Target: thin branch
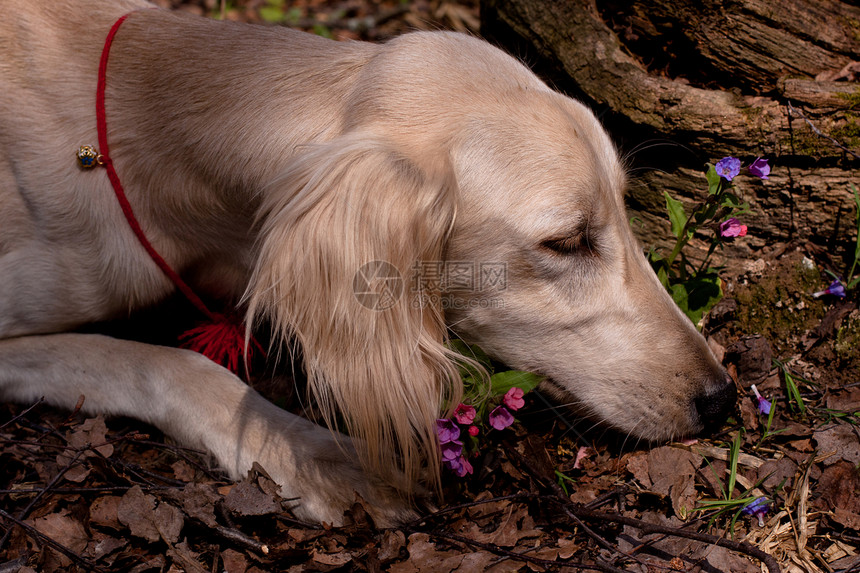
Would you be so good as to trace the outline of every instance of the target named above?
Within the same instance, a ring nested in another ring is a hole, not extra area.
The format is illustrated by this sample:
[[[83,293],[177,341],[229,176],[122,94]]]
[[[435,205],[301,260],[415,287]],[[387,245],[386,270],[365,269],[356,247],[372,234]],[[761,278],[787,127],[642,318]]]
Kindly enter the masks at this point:
[[[89,571],[94,571],[98,573],[107,573],[106,570],[86,559],[67,547],[39,531],[34,527],[20,520],[0,509],[0,518],[7,520],[20,527],[32,538],[52,548],[66,556],[79,566]]]
[[[438,530],[434,530],[427,533],[432,536],[473,546],[503,556],[518,560],[532,563],[546,567],[559,568],[563,569],[568,568],[580,570],[587,570],[600,571],[608,573],[624,573],[623,570],[618,569],[596,558],[594,564],[583,564],[555,561],[537,558],[529,555],[508,550],[494,544],[479,542],[466,537]]]
[[[787,104],[789,111],[805,121],[812,131],[818,136],[827,140],[846,153],[850,154],[855,158],[860,159],[860,155],[856,153],[831,136],[824,133],[814,125],[812,121],[807,118],[804,113],[798,110],[788,100]]]
[[[82,449],[77,451],[73,458],[65,465],[39,493],[20,511],[15,519],[22,520],[26,518],[40,500],[55,487],[59,481],[77,462],[79,458],[83,455],[86,450]],[[11,535],[11,528],[0,539],[0,551],[4,547]]]

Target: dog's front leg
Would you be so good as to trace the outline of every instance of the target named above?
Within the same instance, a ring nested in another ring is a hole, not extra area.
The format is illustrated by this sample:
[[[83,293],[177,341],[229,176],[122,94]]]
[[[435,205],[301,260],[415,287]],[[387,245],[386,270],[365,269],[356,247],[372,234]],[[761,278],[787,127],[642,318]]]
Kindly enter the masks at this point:
[[[272,405],[228,371],[194,352],[145,344],[89,334],[58,334],[0,340],[0,399],[23,402],[44,398],[51,404],[71,409],[83,394],[85,412],[131,416],[149,423],[187,445],[208,449],[234,479],[243,476],[256,460],[280,485],[283,498],[299,497],[295,512],[300,518],[338,523],[357,491],[366,499],[379,524],[389,524],[412,516],[397,491],[361,471],[348,438],[335,439],[330,431]]]

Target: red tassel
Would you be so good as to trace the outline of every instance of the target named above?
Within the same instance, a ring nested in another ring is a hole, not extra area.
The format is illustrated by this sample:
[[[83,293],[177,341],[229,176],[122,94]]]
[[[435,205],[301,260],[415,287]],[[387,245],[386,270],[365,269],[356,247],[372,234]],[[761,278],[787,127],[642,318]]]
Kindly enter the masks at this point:
[[[246,350],[245,327],[234,316],[228,316],[216,315],[216,320],[204,323],[182,334],[179,338],[181,342],[180,346],[202,354],[211,360],[225,367],[238,376],[242,376],[239,370],[241,358],[248,364],[255,354],[255,346],[257,352],[264,353],[258,342],[251,337],[251,343]]]

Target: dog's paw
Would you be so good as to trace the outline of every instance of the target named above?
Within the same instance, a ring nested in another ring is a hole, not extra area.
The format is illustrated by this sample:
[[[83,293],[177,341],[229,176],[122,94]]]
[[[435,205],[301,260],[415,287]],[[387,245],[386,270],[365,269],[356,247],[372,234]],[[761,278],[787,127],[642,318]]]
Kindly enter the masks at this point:
[[[291,501],[291,508],[296,517],[303,520],[342,526],[345,513],[356,503],[361,504],[378,527],[389,527],[415,520],[418,516],[408,495],[382,478],[364,472],[357,461],[337,448],[326,455],[309,461],[298,475],[288,479],[282,478],[277,471],[269,475],[282,486],[281,495]]]

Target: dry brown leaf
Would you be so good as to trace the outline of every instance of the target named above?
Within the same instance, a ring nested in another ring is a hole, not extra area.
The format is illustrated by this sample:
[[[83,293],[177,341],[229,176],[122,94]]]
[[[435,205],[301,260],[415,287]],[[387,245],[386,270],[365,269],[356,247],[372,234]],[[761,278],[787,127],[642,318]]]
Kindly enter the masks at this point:
[[[117,496],[104,496],[98,498],[92,502],[89,509],[90,517],[90,522],[98,525],[116,530],[122,529],[123,525],[118,518],[118,510],[121,498]]]
[[[198,559],[198,554],[191,550],[186,541],[185,541],[167,549],[167,554],[174,562],[172,568],[178,566],[177,573],[210,573],[208,569],[201,564]]]
[[[835,455],[831,456],[823,461],[824,465],[828,466],[841,460],[847,461],[856,465],[860,463],[860,439],[852,426],[845,424],[836,424],[814,432],[813,437],[818,446],[819,451],[823,454],[835,451]]]
[[[230,490],[224,499],[225,507],[232,512],[242,516],[265,516],[280,511],[281,506],[271,493],[267,493],[251,478],[247,477]]]
[[[169,544],[177,543],[184,522],[181,511],[168,504],[158,504],[156,498],[143,492],[139,486],[134,486],[121,499],[117,513],[119,521],[129,527],[132,535],[154,542],[162,539]]]
[[[481,543],[487,543],[504,547],[514,547],[524,538],[541,536],[541,532],[534,529],[534,524],[525,507],[515,508],[511,507],[500,517],[500,522],[496,528],[488,532],[483,531],[481,526],[473,521],[465,522],[460,534]]]
[[[246,573],[248,565],[247,558],[244,554],[238,552],[232,549],[226,549],[221,552],[220,556],[222,561],[222,568],[225,573]]]
[[[852,531],[860,531],[860,514],[837,507],[834,511],[833,520]]]
[[[690,558],[693,562],[703,558],[711,567],[707,570],[723,571],[735,573],[759,573],[763,570],[758,563],[754,563],[742,555],[720,546],[708,545],[701,548],[691,553]]]
[[[694,475],[703,461],[703,456],[677,447],[662,446],[647,453],[648,475],[652,483],[651,490],[662,495],[670,497],[676,515],[686,517],[694,507],[696,497]]]
[[[78,554],[82,553],[88,545],[89,537],[82,523],[78,520],[69,516],[67,510],[51,514],[28,521],[33,527],[43,534]],[[65,555],[57,554],[60,560],[66,568],[72,563]]]
[[[791,459],[786,456],[778,460],[767,460],[757,469],[757,480],[763,480],[762,485],[766,488],[774,488],[785,480],[785,487],[791,487],[798,467],[796,463]]]
[[[113,553],[119,549],[128,545],[128,541],[124,539],[120,539],[110,536],[98,531],[93,531],[86,553],[89,556],[97,560],[103,560],[104,557]]]
[[[342,551],[335,553],[325,553],[314,550],[311,555],[311,560],[317,564],[333,567],[341,567],[352,561],[352,557],[348,551]]]
[[[860,410],[860,386],[848,389],[827,394],[825,402],[828,409],[852,413]]]
[[[491,553],[477,551],[466,554],[454,551],[446,550],[441,551],[437,549],[436,544],[430,541],[429,535],[422,533],[416,533],[409,536],[408,547],[409,556],[407,560],[391,565],[389,569],[390,573],[451,573],[455,571],[466,573],[480,573],[486,570],[488,564],[495,558]]]
[[[377,555],[378,560],[383,564],[400,558],[401,551],[406,545],[406,537],[402,530],[387,530],[383,535]]]
[[[203,484],[188,483],[183,490],[180,499],[182,504],[182,508],[189,517],[200,521],[209,527],[215,527],[217,523],[215,515],[215,504],[222,499],[211,486]]]
[[[62,467],[69,465],[80,450],[95,445],[95,450],[103,456],[110,457],[114,452],[113,444],[106,444],[106,427],[102,416],[86,419],[82,424],[67,432],[66,436],[69,447],[61,452],[56,459],[57,463]],[[64,474],[64,479],[76,483],[84,481],[90,473],[90,469],[79,461],[84,458],[93,456],[93,452],[86,452],[78,458],[78,462]]]
[[[627,461],[627,469],[641,485],[647,489],[651,489],[652,483],[649,473],[649,469],[648,456],[646,452],[642,452],[630,456]]]
[[[834,510],[838,508],[849,511],[860,513],[860,495],[857,495],[860,490],[860,476],[853,465],[849,462],[841,461],[824,469],[816,487],[816,493],[818,497],[815,503],[825,509]]]
[[[175,479],[185,482],[190,482],[194,480],[196,474],[196,470],[184,460],[179,460],[170,465],[173,470]]]

